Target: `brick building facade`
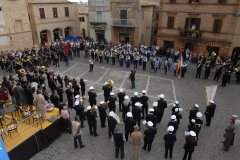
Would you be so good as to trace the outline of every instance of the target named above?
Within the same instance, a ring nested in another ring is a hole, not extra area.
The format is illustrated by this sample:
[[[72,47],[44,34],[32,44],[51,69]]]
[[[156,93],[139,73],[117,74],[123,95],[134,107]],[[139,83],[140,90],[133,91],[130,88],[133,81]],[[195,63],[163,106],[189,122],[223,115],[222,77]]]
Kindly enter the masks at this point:
[[[188,48],[192,50],[196,53],[200,55],[207,55],[213,51],[221,56],[231,56],[234,50],[240,46],[240,0],[172,0],[160,0],[160,11],[158,37],[157,44],[163,46],[167,46],[172,47],[176,49],[181,48],[185,49]]]

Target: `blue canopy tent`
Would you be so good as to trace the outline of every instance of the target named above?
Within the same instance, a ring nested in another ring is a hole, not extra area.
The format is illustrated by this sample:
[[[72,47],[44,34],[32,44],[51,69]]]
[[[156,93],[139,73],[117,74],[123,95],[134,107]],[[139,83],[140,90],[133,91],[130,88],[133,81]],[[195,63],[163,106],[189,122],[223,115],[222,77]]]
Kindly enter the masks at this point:
[[[81,39],[80,37],[70,37],[72,36],[64,38],[65,41],[77,41]]]
[[[5,148],[1,138],[0,139],[0,159],[3,160],[10,160]]]

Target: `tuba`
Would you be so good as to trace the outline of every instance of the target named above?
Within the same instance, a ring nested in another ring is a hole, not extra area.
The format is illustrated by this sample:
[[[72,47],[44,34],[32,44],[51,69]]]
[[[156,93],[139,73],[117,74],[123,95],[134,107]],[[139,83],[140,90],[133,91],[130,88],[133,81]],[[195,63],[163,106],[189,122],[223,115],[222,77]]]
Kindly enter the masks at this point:
[[[111,87],[112,89],[114,82],[113,80],[108,80],[108,84],[110,88]]]
[[[97,106],[95,105],[94,104],[91,110],[91,111],[96,113],[97,111]]]
[[[21,69],[18,71],[22,74],[26,74],[26,73],[25,69]]]
[[[84,105],[84,98],[82,97],[80,97],[80,98],[79,102],[80,100],[80,105]]]

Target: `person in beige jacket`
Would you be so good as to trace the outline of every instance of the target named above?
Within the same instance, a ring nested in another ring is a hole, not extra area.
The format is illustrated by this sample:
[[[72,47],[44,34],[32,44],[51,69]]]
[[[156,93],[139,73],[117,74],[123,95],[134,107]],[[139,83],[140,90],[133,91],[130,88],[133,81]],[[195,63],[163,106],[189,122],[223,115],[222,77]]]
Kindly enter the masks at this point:
[[[42,118],[43,121],[45,121],[46,117],[46,105],[47,103],[43,95],[42,96],[42,91],[40,88],[37,92],[36,99],[36,107],[38,114],[40,114]]]
[[[141,146],[141,142],[142,142],[143,135],[141,131],[139,131],[139,127],[137,125],[135,126],[134,127],[134,131],[131,135],[132,146],[133,152],[133,160],[138,160],[139,158],[139,154]]]

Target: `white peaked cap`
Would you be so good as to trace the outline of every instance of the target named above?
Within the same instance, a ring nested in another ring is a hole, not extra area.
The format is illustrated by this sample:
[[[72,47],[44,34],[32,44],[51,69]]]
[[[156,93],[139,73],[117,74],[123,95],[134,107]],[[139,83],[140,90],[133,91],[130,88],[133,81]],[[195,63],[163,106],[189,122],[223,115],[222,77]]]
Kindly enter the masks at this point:
[[[79,100],[75,101],[74,105],[76,106],[80,104]]]
[[[91,110],[91,106],[89,106],[85,109],[90,110]]]
[[[154,108],[150,108],[149,111],[150,112],[154,112]]]
[[[190,131],[189,134],[194,137],[196,136],[196,133],[194,131]]]
[[[179,104],[179,101],[175,101],[175,104]]]
[[[164,94],[160,94],[159,96],[161,99],[165,98],[165,95]]]
[[[172,115],[171,118],[173,120],[177,119],[176,118],[176,115]]]
[[[194,123],[195,123],[195,119],[192,119],[191,122]]]
[[[114,94],[114,92],[110,92],[110,95],[113,96]]]
[[[140,102],[136,102],[135,105],[135,106],[139,107],[140,106]]]
[[[199,108],[199,105],[197,104],[194,105],[195,108]]]
[[[95,87],[91,86],[90,85],[89,90],[94,90],[94,88]]]
[[[176,104],[174,102],[173,107],[176,107]]]
[[[168,132],[173,132],[174,131],[174,127],[173,126],[169,126],[167,129]]]
[[[104,85],[107,85],[108,83],[109,82],[105,82]]]
[[[124,95],[124,99],[128,100],[129,98],[130,97],[126,95],[125,97]]]
[[[138,92],[134,92],[134,96],[138,96]]]
[[[148,121],[147,124],[150,128],[151,127],[153,126],[153,123],[150,121]]]
[[[109,111],[109,116],[112,117],[113,117],[115,113],[112,111],[110,113]]]
[[[153,102],[153,107],[157,107],[158,106],[158,102]]]
[[[175,112],[178,112],[180,110],[177,108],[175,108]]]
[[[213,100],[209,100],[210,103],[214,104],[214,101]]]
[[[127,117],[133,117],[132,113],[131,112],[127,112]]]
[[[142,125],[144,125],[148,124],[147,123],[146,119],[145,121],[144,119],[142,123],[144,124]]]
[[[123,90],[124,89],[120,88],[119,92],[123,92]]]
[[[201,118],[202,117],[202,113],[201,112],[197,112],[197,115],[196,113],[197,118]]]
[[[142,107],[143,105],[143,104],[139,102],[139,107]]]
[[[100,101],[100,104],[104,104],[104,101]]]
[[[179,111],[182,112],[183,110],[183,108],[179,108]]]
[[[142,94],[143,92],[145,95],[146,91],[147,90],[142,90]]]
[[[81,95],[76,95],[75,97],[77,100],[80,96]]]

